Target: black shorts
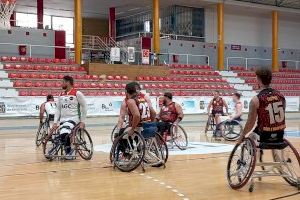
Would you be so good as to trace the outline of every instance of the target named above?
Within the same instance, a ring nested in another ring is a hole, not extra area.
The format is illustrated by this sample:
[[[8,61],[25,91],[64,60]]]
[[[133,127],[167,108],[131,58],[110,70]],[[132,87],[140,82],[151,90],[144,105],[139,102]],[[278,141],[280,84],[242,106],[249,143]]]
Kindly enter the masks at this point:
[[[258,127],[256,127],[253,132],[257,134],[258,136],[259,134],[259,142],[268,143],[274,143],[283,142],[284,134],[284,130],[280,131],[272,132],[268,132],[260,131],[259,132]]]
[[[157,123],[158,131],[162,136],[164,132],[169,132],[171,128],[172,124],[171,122],[159,122]]]
[[[222,116],[224,115],[224,112],[222,111],[216,111],[212,110],[212,116],[214,117],[218,114]]]
[[[242,118],[240,117],[236,117],[238,118],[233,118],[233,120],[241,122],[239,121],[242,121]]]

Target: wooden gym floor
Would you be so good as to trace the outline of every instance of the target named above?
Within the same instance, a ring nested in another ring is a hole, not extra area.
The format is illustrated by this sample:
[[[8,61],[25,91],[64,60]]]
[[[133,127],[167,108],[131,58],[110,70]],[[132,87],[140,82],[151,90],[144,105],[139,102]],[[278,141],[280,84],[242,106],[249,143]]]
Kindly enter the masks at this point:
[[[108,154],[96,151],[91,161],[85,161],[79,158],[74,161],[59,161],[47,162],[42,154],[42,148],[36,148],[34,142],[37,119],[9,119],[0,121],[0,200],[27,200],[90,200],[94,199],[121,200],[131,200],[136,199],[151,200],[163,199],[172,200],[231,199],[229,200],[241,199],[245,200],[284,199],[290,200],[295,199],[300,199],[300,195],[296,189],[290,186],[280,177],[265,178],[260,182],[256,182],[254,193],[248,193],[248,186],[236,192],[228,187],[225,173],[229,153],[170,156],[166,169],[146,168],[144,175],[140,168],[131,173],[123,173],[109,167]],[[88,118],[87,128],[91,135],[95,145],[105,144],[110,142],[110,133],[113,125],[116,121],[116,117]],[[206,141],[203,132],[206,116],[186,116],[183,125],[189,136],[189,141]],[[299,114],[289,114],[287,122],[289,131],[299,131]],[[300,152],[300,137],[289,138]]]

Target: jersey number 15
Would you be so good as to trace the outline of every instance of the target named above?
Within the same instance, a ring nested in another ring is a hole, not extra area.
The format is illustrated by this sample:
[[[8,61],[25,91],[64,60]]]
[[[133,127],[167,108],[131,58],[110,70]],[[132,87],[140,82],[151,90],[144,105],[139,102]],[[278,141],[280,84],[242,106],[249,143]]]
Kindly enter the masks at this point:
[[[270,103],[266,109],[269,113],[270,119],[270,124],[281,123],[284,119],[284,110],[282,101],[278,102]]]

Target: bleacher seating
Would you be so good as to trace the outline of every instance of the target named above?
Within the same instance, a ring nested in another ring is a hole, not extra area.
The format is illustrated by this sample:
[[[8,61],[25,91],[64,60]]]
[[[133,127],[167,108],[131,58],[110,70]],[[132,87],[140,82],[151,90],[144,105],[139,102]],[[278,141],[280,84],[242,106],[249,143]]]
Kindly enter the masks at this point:
[[[300,96],[300,79],[299,81],[300,75],[300,70],[290,69],[280,69],[279,72],[273,73],[272,88],[276,89],[282,92],[284,95],[289,96]],[[247,84],[253,87],[254,90],[259,90],[258,84],[256,78],[256,76],[254,72],[254,68],[251,68],[247,71],[244,67],[234,66],[230,68],[231,70],[236,72],[239,78],[240,78],[244,79]]]

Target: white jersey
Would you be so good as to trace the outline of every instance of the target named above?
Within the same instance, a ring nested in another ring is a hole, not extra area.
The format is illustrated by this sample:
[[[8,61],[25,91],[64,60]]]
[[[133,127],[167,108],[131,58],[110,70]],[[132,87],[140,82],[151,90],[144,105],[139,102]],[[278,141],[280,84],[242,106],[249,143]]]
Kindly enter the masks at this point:
[[[56,102],[52,101],[53,102],[46,102],[45,105],[45,111],[47,116],[52,115],[54,115],[56,111]]]
[[[85,120],[87,111],[86,110],[86,104],[85,99],[82,93],[74,89],[73,89],[66,93],[67,92],[65,92],[60,95],[58,99],[57,106],[57,110],[56,110],[54,122],[57,123],[58,121],[62,122],[70,120],[76,122],[74,123],[84,122]]]

